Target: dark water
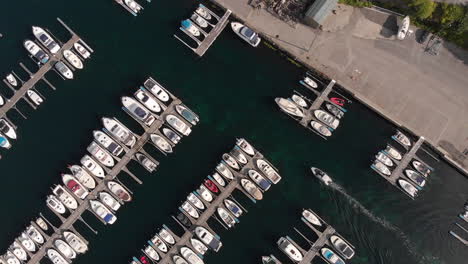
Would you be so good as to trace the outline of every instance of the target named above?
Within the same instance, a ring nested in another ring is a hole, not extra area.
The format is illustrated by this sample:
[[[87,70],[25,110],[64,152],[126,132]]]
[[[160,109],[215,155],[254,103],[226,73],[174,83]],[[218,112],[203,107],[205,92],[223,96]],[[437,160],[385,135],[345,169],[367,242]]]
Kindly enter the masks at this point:
[[[79,263],[127,263],[163,223],[174,225],[170,217],[189,191],[194,190],[206,175],[212,172],[222,153],[229,150],[237,137],[245,137],[277,166],[284,180],[269,191],[264,200],[255,205],[243,201],[249,212],[234,229],[228,232],[213,224],[222,237],[224,248],[217,254],[208,254],[206,263],[259,263],[261,255],[273,253],[286,263],[289,263],[274,245],[280,236],[289,235],[302,244],[293,227],[314,239],[298,219],[302,208],[312,208],[357,247],[357,256],[349,263],[463,263],[468,257],[467,248],[447,234],[451,228],[462,234],[453,224],[468,194],[468,181],[445,163],[426,159],[437,171],[430,179],[427,188],[417,200],[412,201],[369,168],[373,155],[384,146],[395,129],[390,124],[358,103],[351,105],[340,127],[329,141],[324,141],[294,122],[279,111],[273,101],[275,96],[289,96],[294,89],[299,90],[298,79],[304,71],[263,45],[256,49],[249,48],[227,29],[201,60],[171,36],[178,31],[179,21],[189,15],[197,1],[155,1],[151,4],[144,3],[144,13],[136,19],[112,1],[10,1],[0,18],[1,71],[3,75],[12,69],[21,72],[16,63],[22,60],[32,67],[21,44],[24,38],[31,37],[30,25],[45,26],[65,41],[67,36],[55,19],[58,15],[84,38],[96,51],[75,80],[64,82],[50,72],[47,76],[59,89],[53,93],[42,83],[37,87],[48,99],[34,114],[24,105],[19,106],[30,116],[26,122],[14,114],[10,116],[19,126],[19,140],[9,152],[1,151],[0,172],[3,190],[0,247],[2,253],[17,235],[40,212],[47,212],[44,201],[51,185],[60,181],[60,173],[66,172],[66,165],[78,162],[92,138],[91,131],[100,128],[99,117],[116,116],[138,132],[138,126],[120,110],[119,96],[132,93],[146,76],[152,75],[201,116],[201,122],[189,138],[185,138],[172,156],[164,157],[147,147],[162,164],[152,176],[134,163],[129,168],[144,180],[144,185],[137,186],[123,174],[120,178],[134,190],[134,201],[119,210],[117,224],[105,228],[89,212],[84,217],[100,232],[96,237],[80,225],[77,226],[91,242],[91,250],[74,262]],[[318,166],[329,172],[339,185],[336,189],[322,187],[309,173],[309,166]],[[9,90],[2,87],[0,92],[8,94]]]

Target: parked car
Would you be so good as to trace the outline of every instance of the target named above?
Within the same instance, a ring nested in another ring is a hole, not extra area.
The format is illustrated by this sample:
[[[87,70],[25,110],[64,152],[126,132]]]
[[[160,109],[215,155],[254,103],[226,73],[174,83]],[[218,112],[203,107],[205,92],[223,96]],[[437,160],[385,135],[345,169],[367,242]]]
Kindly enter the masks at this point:
[[[420,36],[418,40],[419,44],[420,42],[421,44],[426,42],[430,36],[432,34],[429,31],[425,30],[424,29]]]

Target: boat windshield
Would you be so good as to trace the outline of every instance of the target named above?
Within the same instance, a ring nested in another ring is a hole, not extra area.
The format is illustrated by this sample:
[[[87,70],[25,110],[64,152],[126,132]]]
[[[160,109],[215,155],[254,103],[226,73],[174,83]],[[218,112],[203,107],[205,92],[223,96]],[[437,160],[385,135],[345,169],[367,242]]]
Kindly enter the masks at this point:
[[[242,35],[243,35],[251,40],[256,37],[256,33],[252,30],[249,28],[244,26],[240,31]]]

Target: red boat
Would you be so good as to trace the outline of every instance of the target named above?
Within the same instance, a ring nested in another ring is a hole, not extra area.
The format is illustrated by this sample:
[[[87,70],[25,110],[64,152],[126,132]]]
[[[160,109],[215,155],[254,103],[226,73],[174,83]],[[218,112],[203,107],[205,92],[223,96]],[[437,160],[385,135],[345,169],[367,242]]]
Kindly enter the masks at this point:
[[[214,193],[218,193],[219,191],[218,187],[210,180],[208,179],[206,179],[204,183],[204,184],[210,191]]]
[[[345,104],[345,100],[341,98],[336,97],[332,97],[331,99],[330,97],[330,101],[337,105],[342,106],[346,105]]]
[[[80,187],[77,182],[73,181],[75,180],[71,180],[67,183],[67,187],[73,192],[74,192],[80,189]]]
[[[150,262],[149,262],[147,257],[145,256],[141,256],[139,260],[142,264],[150,264]]]

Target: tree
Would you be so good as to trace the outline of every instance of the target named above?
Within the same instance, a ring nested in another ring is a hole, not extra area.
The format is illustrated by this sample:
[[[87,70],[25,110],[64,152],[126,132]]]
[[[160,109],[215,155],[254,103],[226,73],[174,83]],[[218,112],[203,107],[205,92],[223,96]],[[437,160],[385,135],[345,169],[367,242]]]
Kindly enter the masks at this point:
[[[408,6],[411,7],[413,12],[416,17],[422,20],[429,18],[435,10],[437,6],[435,2],[433,2],[430,0],[408,0]]]
[[[464,7],[460,5],[442,3],[441,6],[442,12],[441,21],[439,21],[443,24],[451,23],[456,21],[460,21],[464,18],[465,12]]]

